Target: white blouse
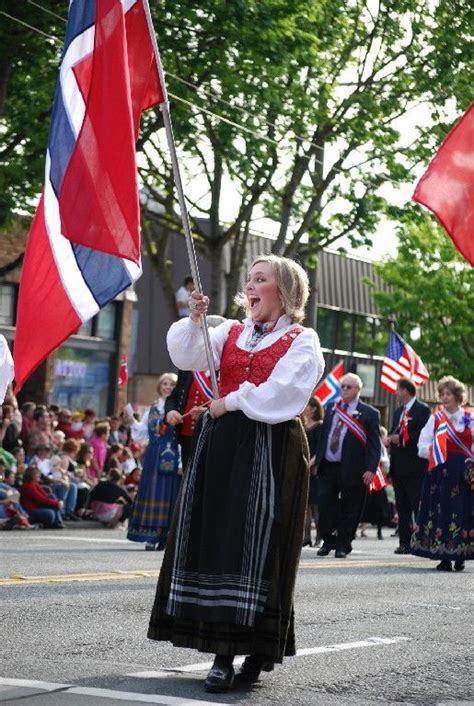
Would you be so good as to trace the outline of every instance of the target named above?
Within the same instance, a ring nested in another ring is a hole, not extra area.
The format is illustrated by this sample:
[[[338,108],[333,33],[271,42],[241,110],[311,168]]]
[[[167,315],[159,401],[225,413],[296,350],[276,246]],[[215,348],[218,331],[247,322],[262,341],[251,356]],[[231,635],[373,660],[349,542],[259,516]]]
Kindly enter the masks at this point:
[[[418,443],[418,455],[423,458],[428,459],[429,457],[430,448],[433,442],[434,436],[435,415],[431,415],[426,424],[421,431]],[[464,430],[465,426],[461,421],[463,416],[465,413],[463,407],[459,407],[453,414],[450,414],[445,411],[448,418],[452,423],[455,429],[460,432]],[[470,426],[473,433],[473,440],[474,438],[474,420],[471,416],[471,422]],[[471,451],[474,451],[474,440],[473,442]]]
[[[279,360],[268,379],[258,386],[247,381],[241,384],[238,390],[230,393],[224,398],[227,411],[241,410],[250,419],[271,424],[284,422],[300,414],[305,407],[324,370],[324,362],[318,337],[313,329],[303,328],[302,333],[296,337],[285,355]],[[185,370],[202,370],[208,368],[200,324],[195,322],[190,318],[176,321],[168,330],[167,343],[170,356],[176,367]],[[232,325],[240,322],[233,320],[227,320],[215,328],[209,329],[212,349],[216,369],[220,369],[220,361],[225,343]],[[270,346],[296,325],[286,316],[281,316],[274,329],[260,340],[253,350],[260,351]],[[247,318],[244,322],[244,328],[237,340],[237,345],[240,349],[249,350],[248,343],[252,334],[254,323]]]
[[[148,423],[149,413],[151,408],[149,406],[143,415],[141,421],[134,420],[130,426],[132,440],[142,444],[148,442]],[[165,404],[165,400],[160,398],[151,406],[157,406],[160,413],[162,416],[164,414]]]

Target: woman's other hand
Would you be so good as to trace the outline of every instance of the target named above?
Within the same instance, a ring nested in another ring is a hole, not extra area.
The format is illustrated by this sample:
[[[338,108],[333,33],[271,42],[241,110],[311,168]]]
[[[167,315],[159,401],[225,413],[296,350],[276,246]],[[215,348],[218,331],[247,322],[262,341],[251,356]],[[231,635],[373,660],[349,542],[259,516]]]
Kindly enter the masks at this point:
[[[210,414],[212,418],[218,418],[224,415],[227,411],[225,405],[225,398],[221,398],[212,401],[210,405]]]
[[[181,414],[176,410],[172,410],[167,413],[166,418],[166,422],[172,426],[175,426],[182,423],[183,419]]]

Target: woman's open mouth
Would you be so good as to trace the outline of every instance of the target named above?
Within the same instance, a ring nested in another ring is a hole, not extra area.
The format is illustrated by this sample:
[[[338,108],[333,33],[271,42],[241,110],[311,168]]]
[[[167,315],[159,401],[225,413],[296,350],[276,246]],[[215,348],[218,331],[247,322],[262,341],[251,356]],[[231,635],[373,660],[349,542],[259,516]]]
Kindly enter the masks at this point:
[[[250,296],[248,297],[250,308],[252,311],[260,302],[260,297]]]

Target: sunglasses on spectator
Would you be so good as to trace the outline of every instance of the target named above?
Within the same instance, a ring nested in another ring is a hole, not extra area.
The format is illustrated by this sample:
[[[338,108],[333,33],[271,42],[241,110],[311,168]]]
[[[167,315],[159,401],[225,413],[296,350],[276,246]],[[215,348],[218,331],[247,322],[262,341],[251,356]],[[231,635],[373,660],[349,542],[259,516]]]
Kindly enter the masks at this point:
[[[341,385],[341,389],[352,389],[354,386],[353,385],[343,384]]]

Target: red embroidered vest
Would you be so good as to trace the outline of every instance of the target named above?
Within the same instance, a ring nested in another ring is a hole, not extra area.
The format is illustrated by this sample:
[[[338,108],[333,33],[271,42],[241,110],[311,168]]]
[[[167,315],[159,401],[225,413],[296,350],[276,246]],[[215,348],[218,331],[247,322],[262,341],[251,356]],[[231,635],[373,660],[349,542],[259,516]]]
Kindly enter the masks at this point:
[[[187,400],[183,413],[184,419],[180,431],[180,435],[190,437],[193,435],[194,429],[196,422],[194,421],[189,413],[193,407],[202,405],[207,401],[194,378],[189,389]]]
[[[247,381],[256,385],[260,385],[267,380],[279,360],[286,354],[296,337],[303,331],[302,327],[297,326],[286,333],[271,345],[260,351],[246,351],[237,347],[237,340],[244,328],[244,324],[234,324],[231,328],[221,356],[219,393],[221,398],[238,389],[243,382]]]

